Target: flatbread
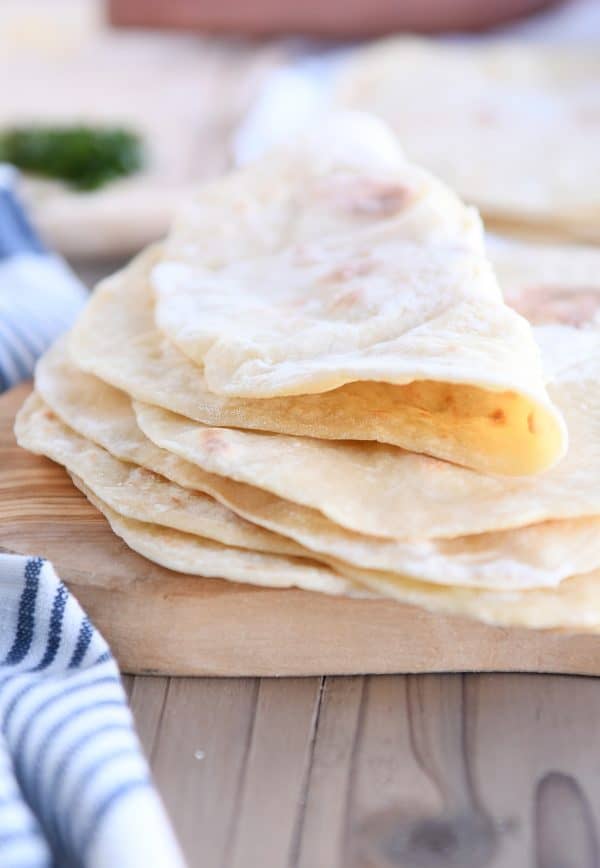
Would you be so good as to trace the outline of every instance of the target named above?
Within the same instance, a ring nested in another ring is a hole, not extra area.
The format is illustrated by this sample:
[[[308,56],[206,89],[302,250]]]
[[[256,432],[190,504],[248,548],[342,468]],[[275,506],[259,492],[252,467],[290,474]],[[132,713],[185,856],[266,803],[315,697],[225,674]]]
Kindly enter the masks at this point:
[[[18,442],[22,447],[38,454],[42,454],[65,466],[69,472],[77,475],[96,496],[124,517],[157,524],[217,541],[226,545],[273,553],[307,556],[307,552],[290,540],[248,522],[206,494],[182,488],[146,468],[120,460],[98,445],[75,432],[60,420],[35,391],[27,400],[17,416],[15,430]]]
[[[600,248],[581,245],[557,245],[522,243],[492,237],[487,240],[486,248],[507,302],[535,325],[561,324],[587,330],[600,327]],[[551,358],[546,358],[547,363],[552,364]]]
[[[543,387],[539,357],[527,323],[506,306],[486,257],[479,217],[433,177],[407,162],[392,134],[373,117],[343,112],[326,119],[316,130],[266,155],[263,159],[202,190],[168,236],[162,260],[152,269],[157,325],[202,370],[209,390],[222,396],[247,399],[316,394],[337,390],[353,382],[368,390],[374,382],[382,392],[373,410],[382,417],[381,440],[489,472],[524,475],[548,468],[563,455],[566,444],[564,428]],[[357,440],[362,433],[350,419],[344,435]]]
[[[543,523],[513,530],[445,540],[392,540],[351,532],[333,523],[320,512],[285,500],[258,488],[207,472],[150,442],[138,427],[128,397],[92,376],[78,371],[69,360],[64,341],[60,341],[42,360],[36,372],[36,384],[56,413],[75,429],[124,461],[141,464],[186,488],[204,491],[248,520],[302,543],[304,556],[345,561],[363,568],[401,573],[416,579],[444,584],[497,588],[521,588],[555,584],[566,577],[598,566],[600,562],[600,518],[596,517]],[[185,492],[178,488],[175,496],[180,503],[185,503]],[[159,514],[155,521],[165,523]],[[102,490],[92,485],[99,496]]]
[[[554,588],[541,588],[524,591],[477,590],[472,588],[450,587],[414,582],[402,577],[390,576],[383,578],[381,573],[370,573],[340,564],[345,574],[363,582],[373,591],[404,603],[414,605],[439,613],[469,617],[496,626],[536,629],[563,629],[585,633],[596,633],[600,631],[600,571],[594,571],[569,578]]]
[[[296,585],[306,589],[337,593],[341,591],[340,579],[324,566],[307,569],[306,561],[226,547],[214,542],[166,528],[122,517],[94,495],[75,475],[73,481],[105,516],[113,529],[133,550],[166,568],[193,575],[226,578],[264,586],[281,587]],[[379,592],[384,592],[403,602],[424,607],[434,611],[477,618],[489,623],[510,626],[575,629],[585,632],[596,632],[600,625],[600,571],[568,579],[557,588],[520,592],[498,592],[455,588],[451,589],[399,579],[381,581],[368,574],[362,576]],[[361,589],[347,585],[347,592],[360,595]]]
[[[360,532],[400,538],[449,537],[533,523],[547,519],[600,514],[600,492],[595,482],[600,473],[600,402],[597,398],[598,362],[598,336],[593,332],[570,330],[564,326],[551,325],[537,329],[536,336],[549,347],[545,356],[560,378],[549,385],[553,399],[566,417],[571,439],[569,453],[552,471],[534,479],[505,479],[473,473],[461,468],[382,445],[279,438],[266,435],[251,441],[251,433],[212,432],[218,439],[235,436],[240,444],[261,443],[261,448],[227,453],[228,464],[220,472],[322,511],[336,523]],[[295,428],[305,434],[342,435],[349,417],[330,401],[332,393],[304,398],[237,401],[215,396],[204,387],[197,368],[155,329],[144,275],[159,251],[155,248],[134,261],[127,273],[123,272],[103,284],[75,327],[68,346],[77,365],[138,399],[211,426],[244,428],[277,426],[285,433]],[[370,395],[363,395],[365,402],[351,405],[367,428],[362,435],[376,434],[378,418],[367,404]],[[288,484],[283,462],[290,451],[294,467]],[[213,452],[210,460],[223,460],[225,451]]]
[[[576,329],[553,326],[547,335],[541,327],[538,337],[550,339],[555,350],[555,367],[561,355],[568,367],[554,371],[555,379],[548,388],[567,419],[573,446],[562,463],[539,477],[510,478],[486,476],[439,461],[378,444],[332,442],[232,429],[200,426],[193,421],[151,405],[135,404],[139,424],[152,441],[211,472],[271,491],[281,497],[318,509],[338,524],[360,532],[402,538],[445,537],[518,526],[552,518],[600,514],[600,494],[597,483],[600,474],[600,332],[589,332],[590,346]]]
[[[571,629],[589,633],[600,631],[600,570],[569,579],[554,589],[547,588],[527,591],[484,591],[467,588],[451,588],[420,583],[401,578],[382,580],[378,575],[359,573],[376,594],[383,593],[401,602],[422,607],[440,613],[470,617],[495,625],[535,628]],[[305,564],[289,566],[286,559],[271,555],[262,555],[239,549],[229,549],[190,535],[121,517],[86,490],[82,482],[74,476],[74,481],[108,520],[114,532],[134,550],[153,561],[173,570],[196,575],[218,576],[238,581],[275,586],[297,585],[309,589],[335,593],[339,587],[334,573],[324,567],[309,580]],[[265,561],[281,560],[288,569],[272,578],[265,569]]]
[[[156,404],[209,425],[228,426],[296,434],[329,439],[383,440],[402,444],[406,438],[405,419],[397,421],[394,387],[381,383],[353,383],[323,394],[265,399],[231,399],[213,394],[208,388],[202,371],[172,344],[155,326],[148,276],[150,270],[161,254],[159,247],[153,247],[137,257],[129,266],[100,285],[73,330],[70,341],[70,350],[77,365],[140,400]],[[530,440],[528,425],[525,421],[527,444],[517,437],[515,442],[523,446],[522,461],[541,457]],[[469,412],[479,412],[465,403],[463,423],[469,423]],[[489,408],[492,415],[497,410],[494,393],[485,393],[496,409]],[[474,414],[472,433],[477,431],[478,416]],[[502,418],[498,416],[496,430],[504,429]],[[561,419],[559,437],[564,444]],[[522,408],[521,402],[515,398],[515,406]],[[506,435],[498,433],[499,444]]]
[[[391,38],[358,51],[339,75],[333,101],[336,106],[373,112],[392,126],[410,157],[437,174],[469,202],[479,206],[489,227],[497,221],[506,228],[532,227],[557,235],[561,231],[583,240],[600,241],[600,56],[595,48],[509,44],[450,44],[406,38]]]
[[[548,588],[526,591],[484,591],[465,588],[450,588],[423,584],[400,578],[391,578],[385,581],[365,573],[359,574],[377,594],[383,593],[403,603],[419,606],[440,613],[470,617],[494,625],[546,629],[564,629],[593,633],[600,631],[600,571],[595,571],[566,580],[553,590]],[[265,569],[265,559],[271,561],[278,556],[261,555],[238,549],[229,549],[199,538],[121,517],[86,490],[82,482],[75,477],[74,481],[107,518],[114,532],[138,553],[170,569],[191,574],[225,577],[232,580],[280,587],[297,584],[306,589],[332,591],[328,581],[329,575],[324,567],[308,584],[305,564],[295,571],[292,566],[281,582],[272,582]]]
[[[281,555],[269,554],[224,546],[217,542],[150,523],[142,522],[122,516],[99,499],[75,474],[71,474],[73,481],[93,504],[104,514],[112,529],[132,549],[155,563],[177,572],[210,578],[219,578],[266,587],[299,587],[307,590],[335,594],[354,594],[356,587],[325,566]]]

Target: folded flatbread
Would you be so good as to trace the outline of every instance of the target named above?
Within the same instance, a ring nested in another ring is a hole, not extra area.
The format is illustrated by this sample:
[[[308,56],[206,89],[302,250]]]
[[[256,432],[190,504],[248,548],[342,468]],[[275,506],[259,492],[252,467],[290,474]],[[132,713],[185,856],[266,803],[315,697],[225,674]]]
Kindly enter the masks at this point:
[[[76,327],[69,343],[76,363],[140,401],[198,421],[215,430],[198,431],[194,458],[197,464],[211,458],[204,468],[274,492],[282,497],[320,510],[336,523],[361,532],[400,538],[449,537],[527,524],[548,519],[600,514],[600,494],[595,481],[600,473],[600,403],[598,399],[599,337],[594,329],[575,329],[559,325],[538,326],[537,338],[544,346],[549,369],[556,369],[548,389],[566,417],[572,443],[568,454],[554,469],[537,477],[509,479],[479,473],[376,443],[328,443],[325,439],[280,437],[225,428],[299,429],[302,434],[340,436],[351,419],[332,404],[332,391],[319,396],[238,401],[216,396],[205,387],[196,367],[155,329],[149,292],[142,282],[151,252],[131,266],[132,270],[104,284]],[[355,403],[358,419],[367,426],[379,424],[369,405]],[[211,441],[230,447],[208,450],[202,444]],[[367,427],[365,434],[378,433]]]
[[[563,456],[567,437],[562,418],[545,391],[538,351],[527,322],[506,306],[485,255],[480,221],[453,194],[425,173],[407,163],[392,136],[372,118],[344,114],[331,120],[318,139],[315,135],[207,188],[176,226],[162,254],[153,251],[126,272],[103,285],[75,328],[71,348],[77,364],[141,398],[160,405],[167,378],[179,411],[202,421],[335,439],[378,440],[488,472],[520,476],[545,470]],[[151,356],[153,393],[145,396],[107,370],[135,367],[139,387]],[[143,275],[149,270],[158,296],[155,311]],[[119,347],[109,345],[117,330]],[[174,375],[183,383],[174,389]]]
[[[138,427],[128,396],[94,377],[77,370],[69,360],[62,341],[44,357],[36,372],[36,387],[64,424],[55,417],[48,420],[38,397],[36,412],[21,411],[18,438],[25,447],[46,454],[79,475],[98,497],[128,517],[151,521],[239,545],[315,557],[331,562],[343,561],[365,569],[386,571],[430,582],[489,588],[522,588],[556,584],[570,575],[600,566],[599,516],[545,522],[509,530],[445,539],[389,539],[348,530],[332,522],[323,513],[228,477],[208,472],[179,456],[180,444],[171,452],[152,443]],[[257,525],[275,532],[265,540],[250,531]],[[198,425],[176,416],[176,423],[184,424],[192,436]],[[283,535],[297,542],[296,549],[283,549]],[[230,510],[254,524],[234,523]],[[220,511],[212,498],[229,509]],[[151,474],[130,463],[150,469]],[[223,520],[224,529],[214,525]]]

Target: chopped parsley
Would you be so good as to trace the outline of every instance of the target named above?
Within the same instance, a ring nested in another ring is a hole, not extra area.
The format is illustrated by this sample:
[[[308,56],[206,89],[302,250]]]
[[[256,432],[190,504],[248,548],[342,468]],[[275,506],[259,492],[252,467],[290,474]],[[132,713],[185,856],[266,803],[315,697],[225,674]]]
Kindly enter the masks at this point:
[[[141,140],[136,134],[126,129],[84,126],[32,126],[9,129],[0,133],[0,161],[8,162],[29,173],[62,180],[75,189],[84,191],[95,190],[112,181],[139,171],[143,165],[143,152]]]

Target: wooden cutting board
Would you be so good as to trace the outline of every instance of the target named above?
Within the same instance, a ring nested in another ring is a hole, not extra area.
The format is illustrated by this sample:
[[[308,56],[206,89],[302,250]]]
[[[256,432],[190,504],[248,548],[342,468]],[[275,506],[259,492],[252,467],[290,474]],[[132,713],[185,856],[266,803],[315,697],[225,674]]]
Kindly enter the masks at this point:
[[[53,562],[58,572],[108,640],[125,672],[182,675],[257,676],[455,671],[530,671],[589,674],[600,674],[600,637],[493,628],[460,618],[442,617],[391,601],[336,598],[294,589],[268,589],[182,575],[166,570],[137,555],[112,533],[107,523],[72,484],[63,468],[44,458],[31,455],[17,446],[12,431],[14,415],[31,388],[26,384],[0,397],[0,550],[44,556]]]

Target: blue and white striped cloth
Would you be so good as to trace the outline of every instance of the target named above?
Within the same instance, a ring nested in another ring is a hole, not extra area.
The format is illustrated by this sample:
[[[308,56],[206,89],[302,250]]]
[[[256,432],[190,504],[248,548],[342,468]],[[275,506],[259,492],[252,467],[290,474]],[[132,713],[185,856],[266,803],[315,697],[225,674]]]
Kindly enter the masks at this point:
[[[69,328],[85,301],[87,294],[85,288],[64,262],[57,256],[46,250],[32,227],[17,198],[14,188],[16,172],[9,166],[0,163],[0,392],[22,380],[31,377],[36,360],[54,340],[57,336]]]
[[[181,868],[183,862],[141,752],[116,665],[106,643],[56,575],[51,564],[42,559],[0,554],[0,867],[5,868],[89,868]]]
[[[161,803],[151,783],[149,771],[138,742],[116,664],[104,639],[95,629],[47,561],[0,553],[0,868],[181,868],[183,861]],[[69,327],[86,299],[86,290],[61,259],[45,250],[28,221],[13,191],[14,170],[0,165],[0,392],[32,374],[36,359],[57,336]]]

